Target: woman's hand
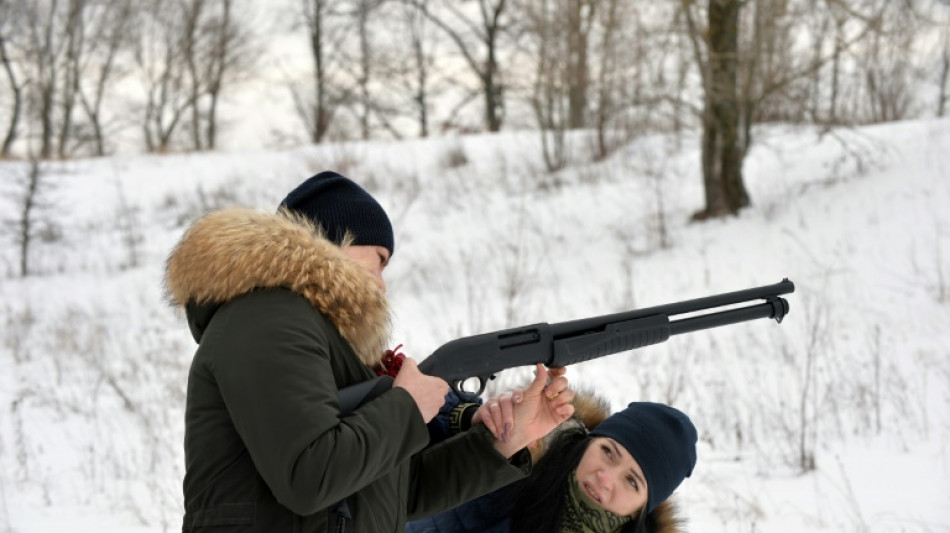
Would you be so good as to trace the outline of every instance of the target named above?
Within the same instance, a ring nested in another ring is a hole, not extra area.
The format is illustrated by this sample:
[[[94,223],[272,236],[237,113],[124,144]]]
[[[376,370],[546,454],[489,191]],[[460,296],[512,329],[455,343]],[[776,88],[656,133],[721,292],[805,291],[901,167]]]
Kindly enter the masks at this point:
[[[514,425],[514,406],[523,400],[524,393],[520,388],[513,391],[491,398],[478,408],[471,420],[472,425],[483,423],[496,439],[507,443],[509,433]]]
[[[567,369],[559,368],[549,370],[538,363],[535,378],[523,395],[520,402],[510,401],[512,413],[511,421],[506,423],[503,410],[501,416],[501,439],[495,441],[495,448],[504,456],[509,458],[526,446],[543,437],[570,417],[574,411],[573,400],[575,392],[568,387],[568,380],[564,375]],[[501,403],[497,409],[504,410],[505,403]],[[498,423],[493,416],[492,423]],[[496,409],[489,405],[488,410]]]
[[[421,373],[413,359],[406,357],[403,361],[402,366],[393,383],[393,387],[401,387],[407,390],[415,402],[425,422],[431,421],[438,413],[445,401],[445,395],[449,388],[447,382],[440,378]]]

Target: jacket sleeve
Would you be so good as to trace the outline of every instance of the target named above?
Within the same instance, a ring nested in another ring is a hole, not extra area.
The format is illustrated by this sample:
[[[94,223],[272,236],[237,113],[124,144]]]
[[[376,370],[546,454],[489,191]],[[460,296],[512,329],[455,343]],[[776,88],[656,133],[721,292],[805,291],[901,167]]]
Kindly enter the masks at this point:
[[[434,514],[446,510],[522,479],[530,473],[531,465],[530,455],[525,448],[509,460],[495,450],[492,443],[494,438],[484,425],[478,425],[447,440],[429,447],[412,459],[408,516],[410,520]]]
[[[409,522],[406,526],[406,533],[425,533],[506,532],[510,530],[507,523],[514,510],[522,482],[518,481],[508,485],[485,495],[446,511],[414,521]]]
[[[330,360],[329,323],[301,297],[287,291],[256,291],[222,307],[202,342],[214,342],[218,346],[213,371],[232,420],[258,471],[279,502],[297,514],[306,515],[319,511],[356,492],[409,459],[428,444],[428,435],[424,421],[411,396],[401,388],[392,389],[341,419],[338,403],[338,391]]]

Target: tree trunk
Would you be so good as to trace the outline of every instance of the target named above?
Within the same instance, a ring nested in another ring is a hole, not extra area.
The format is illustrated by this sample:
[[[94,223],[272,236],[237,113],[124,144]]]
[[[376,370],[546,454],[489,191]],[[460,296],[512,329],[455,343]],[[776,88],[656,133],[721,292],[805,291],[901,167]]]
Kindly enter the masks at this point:
[[[9,56],[7,55],[5,41],[2,35],[0,35],[0,57],[9,82],[10,87],[13,93],[13,101],[10,122],[0,150],[0,158],[5,158],[9,157],[18,132],[18,128],[22,107],[22,88],[18,83]]]
[[[216,150],[217,120],[217,110],[221,92],[225,82],[225,73],[231,61],[233,41],[232,0],[224,0],[221,4],[222,16],[212,59],[212,63],[209,69],[210,73],[209,86],[207,90],[209,100],[207,113],[206,136],[206,143],[209,150]]]
[[[950,78],[950,34],[945,39],[941,64],[941,71],[939,83],[939,90],[937,112],[937,117],[943,117],[946,111],[948,78]]]
[[[36,205],[36,200],[38,193],[41,173],[38,160],[31,156],[30,164],[27,181],[21,208],[21,214],[19,222],[19,233],[18,237],[20,248],[20,276],[25,278],[30,274],[29,261],[29,252],[34,232],[32,223],[34,214],[33,212]]]
[[[37,59],[38,77],[36,81],[39,93],[40,147],[38,156],[42,159],[48,159],[52,156],[53,150],[54,122],[53,116],[55,109],[54,97],[57,86],[57,67],[53,39],[54,16],[57,11],[57,3],[55,0],[51,5],[49,19],[45,26],[41,26],[39,9],[34,15],[35,34],[42,32],[42,37],[37,35],[38,40],[34,45],[38,55]]]
[[[486,64],[484,75],[482,77],[484,89],[486,111],[486,125],[489,132],[497,132],[501,129],[503,113],[503,96],[502,87],[497,79],[498,69],[495,57],[496,50],[493,36],[488,43],[488,57]]]
[[[739,136],[739,101],[737,91],[739,13],[742,0],[710,0],[708,15],[708,81],[703,118],[702,160],[706,205],[705,209],[695,214],[694,219],[702,219],[736,213],[750,203],[742,178],[742,167],[744,152]]]
[[[567,9],[568,39],[569,44],[568,55],[569,112],[568,123],[568,129],[578,129],[586,126],[586,113],[588,101],[589,74],[588,61],[588,44],[591,25],[597,3],[580,0],[571,0]]]
[[[81,63],[83,58],[84,38],[85,29],[83,19],[85,4],[83,0],[69,0],[65,36],[67,49],[66,54],[66,62],[63,68],[65,79],[62,89],[62,120],[57,141],[57,154],[60,159],[66,158],[68,150],[68,143],[73,133],[73,111],[75,107],[76,97],[80,89]]]
[[[615,40],[621,23],[621,18],[618,14],[618,0],[610,0],[607,5],[602,23],[602,48],[600,52],[597,85],[598,96],[595,111],[595,119],[597,146],[597,160],[602,160],[606,158],[615,146],[616,141],[609,141],[607,134],[607,127],[615,111],[611,94],[614,88],[611,80],[616,77],[618,60]]]
[[[424,33],[425,15],[417,16],[411,8],[407,16],[413,53],[413,59],[416,77],[415,93],[413,99],[417,107],[417,119],[419,126],[419,137],[426,138],[429,134],[428,97],[429,75],[428,64],[425,49]],[[426,10],[426,4],[422,1],[419,10]]]
[[[314,93],[315,102],[312,119],[311,130],[311,141],[317,144],[322,142],[329,128],[332,112],[328,109],[324,51],[323,46],[323,13],[326,6],[323,0],[303,0],[312,2],[312,12],[307,14],[310,37],[311,50],[314,61]]]
[[[369,140],[371,135],[370,128],[370,117],[372,108],[370,97],[369,86],[372,73],[372,53],[371,40],[369,34],[369,24],[370,10],[374,7],[365,0],[361,0],[358,7],[357,21],[359,38],[360,58],[360,72],[358,80],[360,106],[359,119],[362,140]]]
[[[197,151],[203,150],[203,143],[200,129],[201,123],[200,108],[199,104],[200,100],[202,78],[197,65],[198,55],[199,21],[202,16],[203,0],[192,0],[186,4],[182,4],[185,20],[184,20],[182,52],[186,62],[189,80],[190,94],[190,103],[192,148]]]

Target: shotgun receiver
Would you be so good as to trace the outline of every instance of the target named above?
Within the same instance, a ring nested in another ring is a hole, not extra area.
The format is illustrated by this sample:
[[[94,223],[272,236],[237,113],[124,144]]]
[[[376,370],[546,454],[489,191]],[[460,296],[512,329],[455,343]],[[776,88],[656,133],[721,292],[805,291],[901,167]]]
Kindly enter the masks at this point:
[[[421,372],[445,379],[457,393],[462,393],[465,380],[479,379],[478,391],[472,391],[479,396],[496,373],[506,369],[540,363],[548,367],[561,367],[616,353],[665,342],[670,336],[762,318],[772,318],[780,323],[789,310],[788,302],[778,295],[794,293],[794,284],[786,278],[780,283],[636,310],[552,324],[541,323],[513,328],[456,339],[441,346],[418,365]],[[349,413],[391,387],[394,379],[385,376],[342,389],[339,396],[341,414]],[[765,300],[753,305],[720,310],[715,309],[755,301]],[[671,320],[671,315],[693,315]]]

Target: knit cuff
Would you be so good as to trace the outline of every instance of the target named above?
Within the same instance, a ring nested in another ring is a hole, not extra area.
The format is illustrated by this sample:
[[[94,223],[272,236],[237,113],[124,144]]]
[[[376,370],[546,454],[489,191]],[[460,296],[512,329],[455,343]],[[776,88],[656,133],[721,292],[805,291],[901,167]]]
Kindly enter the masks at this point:
[[[450,414],[450,430],[453,435],[463,431],[467,430],[472,426],[471,421],[480,404],[476,403],[462,403],[455,407]]]

